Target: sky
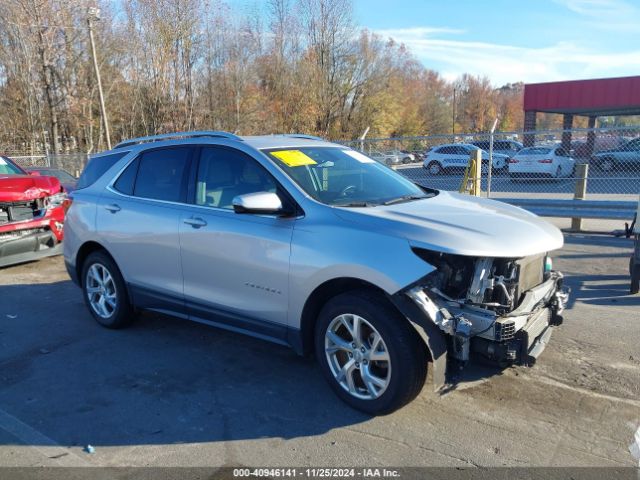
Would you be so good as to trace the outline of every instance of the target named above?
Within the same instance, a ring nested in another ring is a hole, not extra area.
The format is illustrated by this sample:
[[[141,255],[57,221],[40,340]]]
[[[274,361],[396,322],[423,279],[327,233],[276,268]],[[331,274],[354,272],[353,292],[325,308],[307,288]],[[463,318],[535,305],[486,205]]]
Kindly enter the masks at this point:
[[[354,0],[354,14],[357,25],[405,44],[419,61],[429,68],[440,72],[445,78],[452,80],[464,73],[487,76],[497,86],[519,81],[527,83],[577,79],[640,75],[640,0],[375,0]]]

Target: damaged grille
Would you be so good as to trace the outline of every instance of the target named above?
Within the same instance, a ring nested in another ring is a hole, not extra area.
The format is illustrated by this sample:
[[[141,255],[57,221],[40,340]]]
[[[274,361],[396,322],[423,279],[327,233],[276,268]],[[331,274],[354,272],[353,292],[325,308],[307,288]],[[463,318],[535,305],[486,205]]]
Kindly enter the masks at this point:
[[[515,323],[513,320],[506,320],[504,321],[496,321],[494,328],[495,337],[496,341],[502,341],[509,340],[514,338],[516,332]]]
[[[425,286],[430,292],[451,302],[472,305],[492,311],[499,316],[507,314],[517,308],[521,303],[524,293],[543,283],[545,279],[546,253],[519,258],[470,257],[431,251],[423,249],[413,249],[418,256],[438,269],[427,276]],[[499,334],[504,340],[512,337],[511,326],[504,324],[504,331]]]
[[[25,202],[6,202],[0,203],[0,225],[10,223],[31,220],[40,216],[44,206],[44,199],[36,199],[36,200]]]

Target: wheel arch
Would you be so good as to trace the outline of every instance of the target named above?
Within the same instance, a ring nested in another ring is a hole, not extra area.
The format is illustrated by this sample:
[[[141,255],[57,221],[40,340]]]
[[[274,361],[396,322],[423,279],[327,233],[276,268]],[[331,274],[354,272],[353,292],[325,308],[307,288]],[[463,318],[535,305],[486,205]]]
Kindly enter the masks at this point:
[[[300,330],[296,339],[290,339],[290,343],[297,352],[303,355],[309,355],[314,354],[314,330],[320,311],[325,303],[334,296],[354,290],[365,290],[376,294],[392,308],[414,328],[416,334],[426,350],[428,361],[433,363],[434,369],[433,382],[436,390],[443,386],[445,381],[447,362],[447,347],[445,337],[435,324],[422,314],[414,303],[401,292],[391,295],[375,285],[363,279],[348,277],[329,279],[314,290],[305,303],[300,322]]]
[[[75,258],[75,272],[77,276],[78,281],[81,285],[82,279],[82,272],[84,263],[89,255],[97,251],[101,251],[110,257],[117,267],[117,263],[113,257],[109,252],[103,245],[98,242],[92,240],[86,242],[79,248]]]
[[[302,310],[300,321],[299,341],[293,343],[294,349],[303,355],[309,355],[314,353],[314,332],[315,326],[319,313],[326,302],[337,295],[355,290],[367,290],[375,293],[388,300],[388,294],[379,287],[363,279],[351,277],[341,277],[328,280],[316,287],[309,296],[306,301]],[[389,301],[390,306],[394,305]]]

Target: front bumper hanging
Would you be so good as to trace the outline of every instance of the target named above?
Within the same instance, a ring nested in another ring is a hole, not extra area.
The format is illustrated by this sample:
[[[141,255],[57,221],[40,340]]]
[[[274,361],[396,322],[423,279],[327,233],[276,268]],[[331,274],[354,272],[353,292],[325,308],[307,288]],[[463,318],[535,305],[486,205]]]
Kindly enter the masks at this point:
[[[31,261],[54,255],[58,255],[62,253],[62,244],[50,230],[38,229],[37,231],[24,235],[17,235],[12,239],[4,241],[0,241],[0,267]]]
[[[471,354],[478,354],[502,366],[516,364],[532,366],[548,344],[552,333],[552,327],[562,324],[562,313],[568,301],[569,292],[563,285],[563,275],[558,272],[550,272],[548,278],[541,284],[525,292],[517,308],[505,315],[499,316],[490,310],[458,303],[439,297],[437,303],[433,300],[436,296],[422,287],[415,287],[405,293],[422,314],[415,323],[422,324],[425,318],[434,326],[438,326],[438,332],[446,341],[448,359],[463,365],[469,360]],[[432,328],[430,337],[435,335]]]

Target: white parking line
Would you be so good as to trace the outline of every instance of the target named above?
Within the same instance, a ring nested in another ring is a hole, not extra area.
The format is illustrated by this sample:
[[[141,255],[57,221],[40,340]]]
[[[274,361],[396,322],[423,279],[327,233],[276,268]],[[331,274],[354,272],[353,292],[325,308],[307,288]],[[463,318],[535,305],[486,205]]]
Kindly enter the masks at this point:
[[[37,451],[46,457],[43,461],[43,465],[48,466],[80,467],[85,466],[93,466],[91,463],[77,455],[67,448],[61,446],[52,439],[31,427],[12,415],[1,409],[0,410],[0,429],[4,430],[21,441],[28,447]]]

